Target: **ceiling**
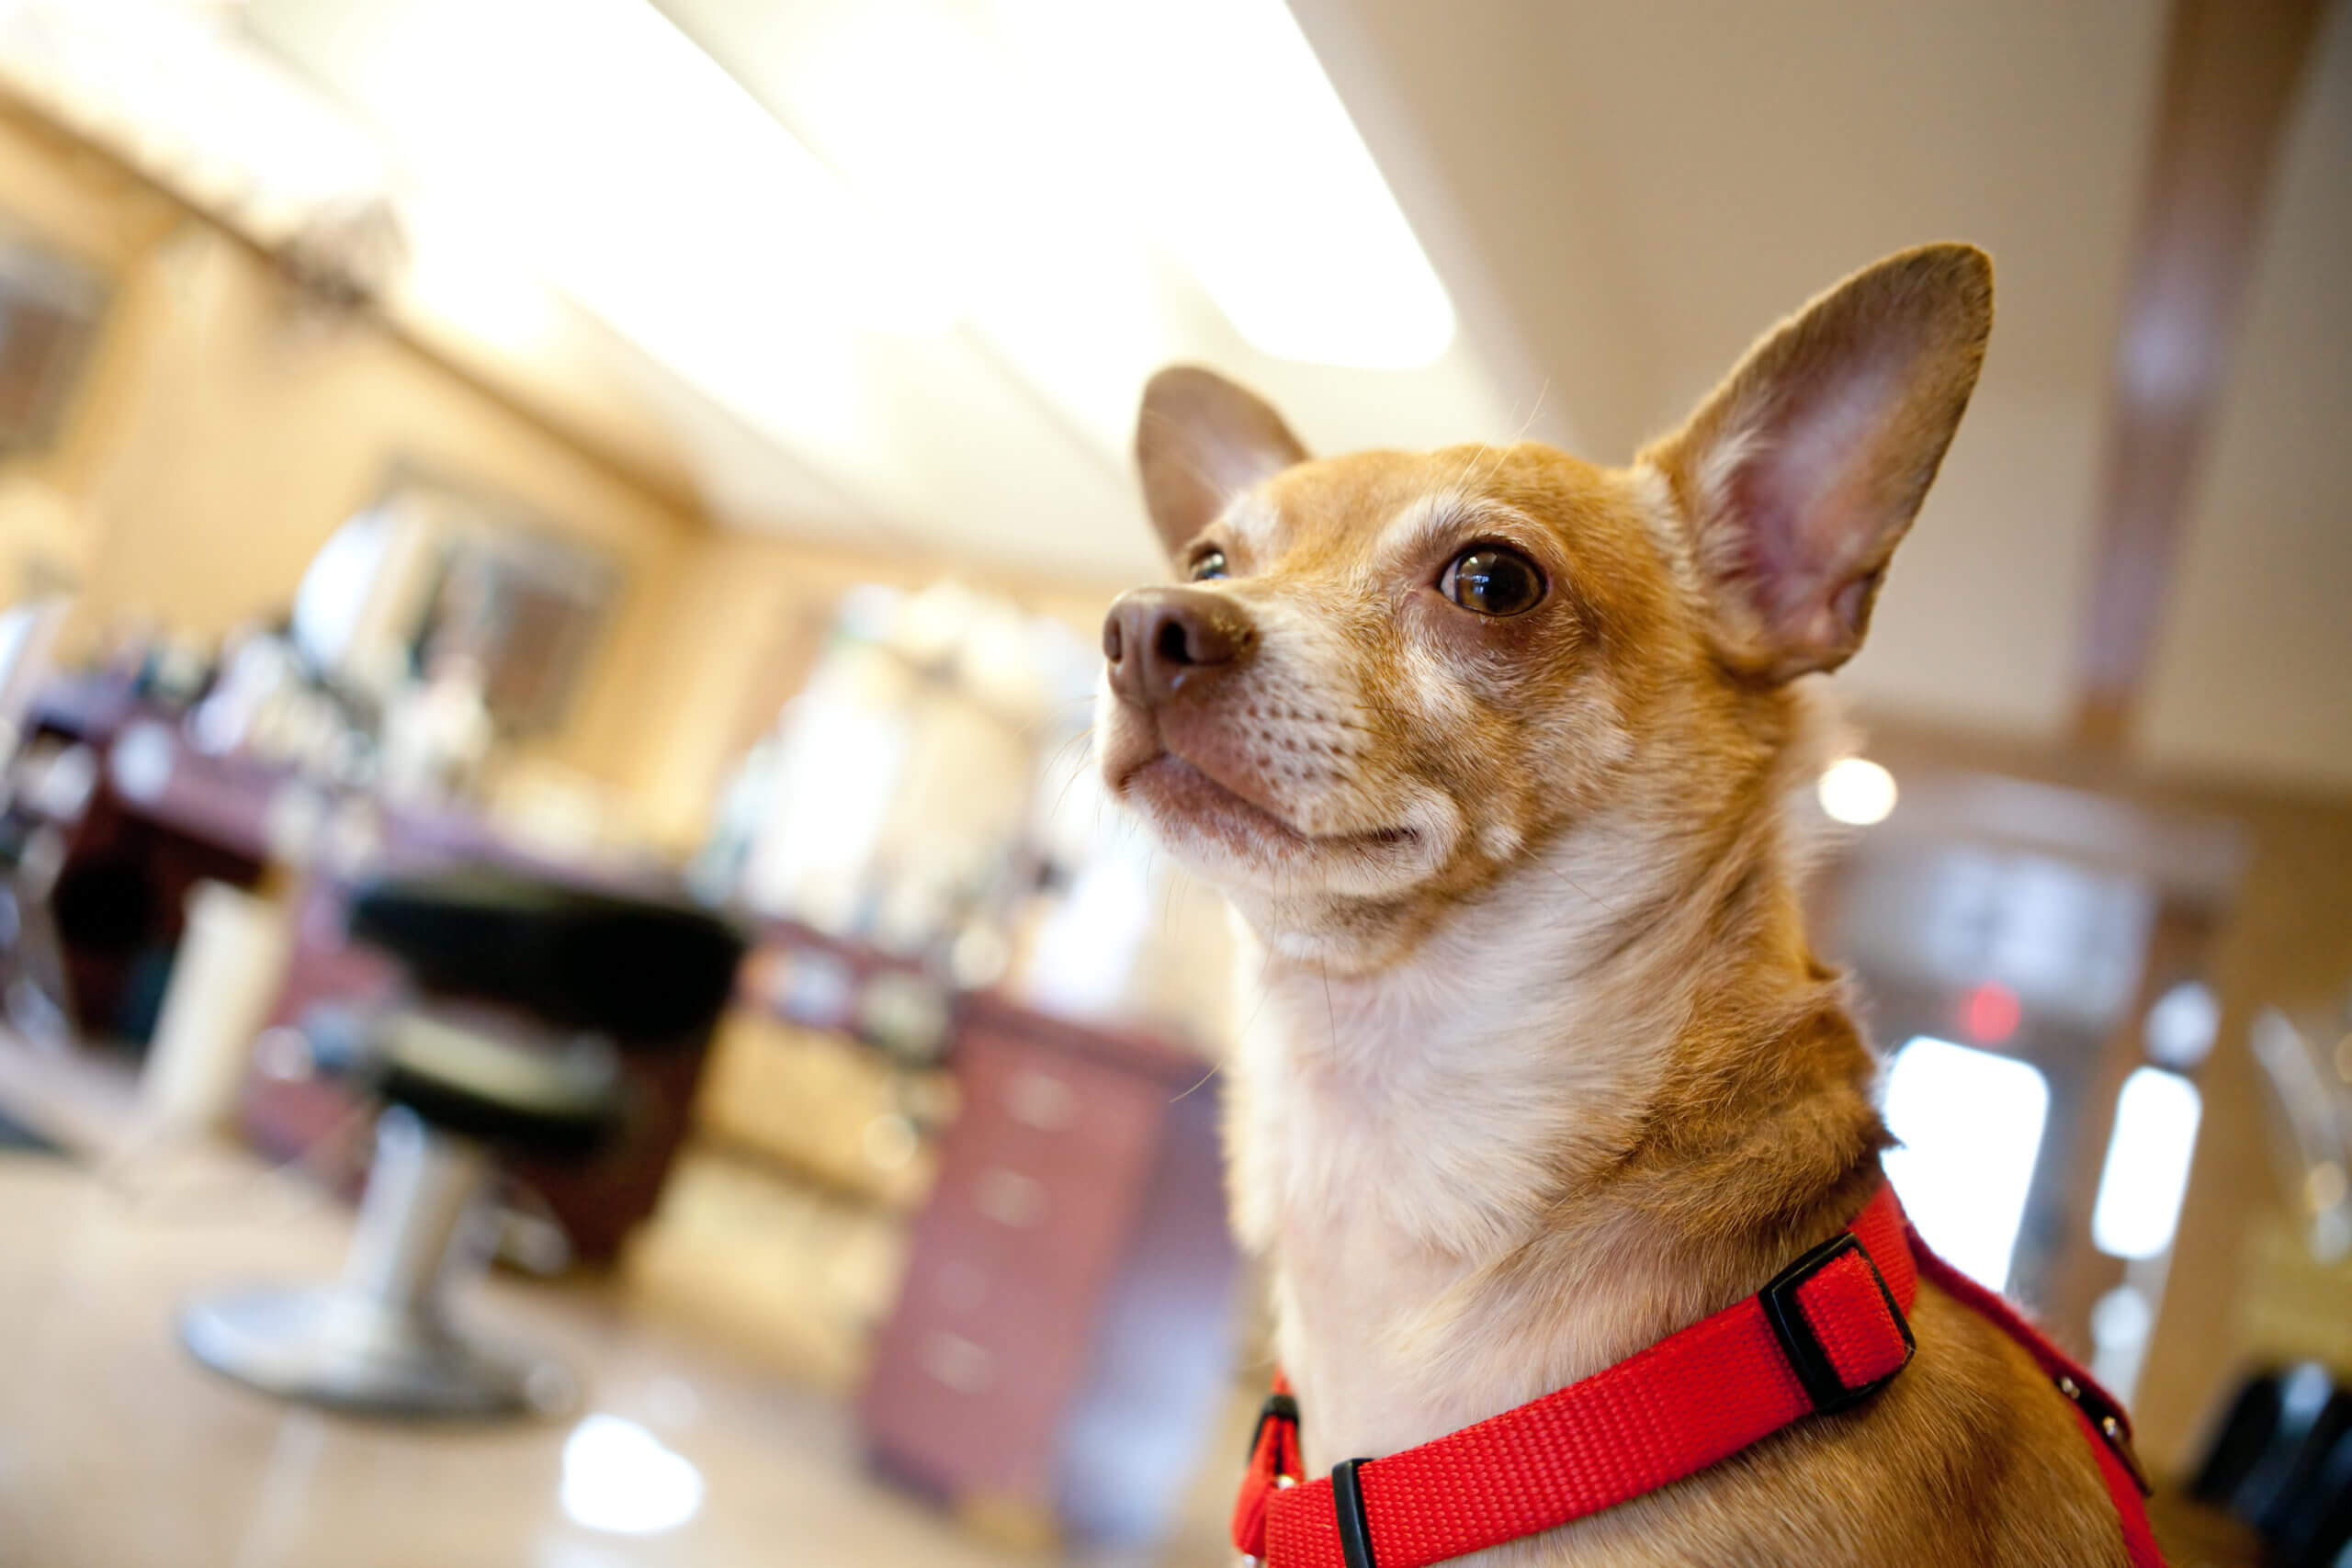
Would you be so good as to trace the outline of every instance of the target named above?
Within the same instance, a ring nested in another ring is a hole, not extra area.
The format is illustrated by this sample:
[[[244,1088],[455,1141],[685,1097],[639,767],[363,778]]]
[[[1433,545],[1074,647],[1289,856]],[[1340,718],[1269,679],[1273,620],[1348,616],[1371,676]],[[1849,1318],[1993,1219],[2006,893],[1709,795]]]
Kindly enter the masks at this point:
[[[1288,397],[1335,442],[1427,444],[1511,417],[1487,367],[1460,336],[1425,365],[1335,374],[1261,353],[1241,338],[1182,263],[1183,243],[1155,210],[1169,175],[1137,121],[1179,118],[1182,106],[1150,104],[1170,84],[1133,57],[1182,24],[1080,37],[1103,69],[1070,71],[1065,41],[1036,26],[1047,15],[1083,23],[1088,6],[957,0],[664,0],[658,9],[754,103],[850,193],[860,214],[817,217],[802,193],[725,181],[683,159],[642,219],[674,242],[661,262],[670,290],[719,302],[718,343],[633,334],[707,395],[662,400],[662,417],[689,453],[706,498],[727,523],[863,543],[884,541],[1065,578],[1117,582],[1161,569],[1127,474],[1125,447],[1136,391],[1152,370],[1174,358],[1213,361]],[[628,61],[584,54],[559,0],[246,0],[243,28],[379,130],[422,186],[479,186],[485,168],[512,189],[547,177],[550,161],[620,163],[649,117],[677,109],[640,97]],[[802,252],[854,245],[844,233],[868,214],[888,236],[877,256],[956,298],[932,319],[862,321],[831,300],[842,280],[747,277],[727,251],[743,226],[707,220],[725,207],[775,213]],[[513,41],[533,69],[571,75],[579,96],[526,99],[556,118],[571,145],[518,132],[508,139],[516,59],[476,69]],[[545,28],[523,41],[484,28],[493,13]]]
[[[1875,615],[1871,644],[1839,680],[1871,709],[2017,736],[2061,738],[2070,727],[2097,542],[2107,390],[2146,179],[2167,17],[2160,0],[1928,0],[1865,8],[1842,0],[1290,0],[1295,17],[1450,296],[1459,329],[1443,353],[1409,369],[1340,369],[1252,348],[1191,268],[1204,198],[1184,149],[1217,175],[1209,128],[1253,124],[1263,96],[1248,68],[1199,56],[1201,29],[1264,0],[1148,7],[1122,38],[1097,34],[1086,0],[655,0],[663,15],[831,175],[880,204],[894,240],[865,270],[914,261],[961,291],[938,321],[843,327],[805,279],[748,273],[701,216],[763,203],[760,189],[634,187],[679,243],[653,257],[682,297],[722,307],[723,339],[668,353],[559,277],[538,353],[609,379],[675,450],[726,524],[929,553],[1067,580],[1120,582],[1158,570],[1123,453],[1135,389],[1167,358],[1207,361],[1268,391],[1318,449],[1534,434],[1611,461],[1680,416],[1761,328],[1835,278],[1888,251],[1932,238],[1967,238],[1996,256],[1999,318],[1979,394]],[[2164,767],[2338,792],[2352,787],[2352,12],[2335,8],[2292,109],[2227,399],[2202,469],[2132,748]],[[553,32],[526,58],[467,41],[481,17],[551,0],[243,0],[224,43],[265,48],[373,138],[411,194],[467,186],[524,194],[559,174],[587,188],[628,150],[598,136],[651,123],[623,62],[602,79]],[[579,75],[570,142],[498,118],[524,74],[541,81]],[[62,0],[84,17],[135,0]]]
[[[1842,273],[1889,251],[1933,238],[1967,238],[1996,256],[1997,325],[1981,384],[1939,479],[1890,578],[1866,649],[1838,680],[1870,709],[2024,737],[2061,739],[2071,725],[2096,544],[2109,381],[2147,175],[2167,15],[2157,0],[1934,0],[1862,8],[1835,0],[1664,0],[1564,6],[1537,0],[1294,0],[1294,7],[1366,131],[1419,222],[1458,230],[1456,249],[1473,251],[1590,456],[1614,458],[1680,417],[1760,328]],[[2352,779],[2352,6],[2328,16],[2286,135],[2222,416],[2201,470],[2131,749],[2165,770],[2341,793]]]
[[[2352,6],[2337,5],[2324,31],[2288,135],[2227,395],[2205,459],[2139,731],[2144,753],[2166,764],[2211,773],[2252,773],[2342,789],[2352,784]]]

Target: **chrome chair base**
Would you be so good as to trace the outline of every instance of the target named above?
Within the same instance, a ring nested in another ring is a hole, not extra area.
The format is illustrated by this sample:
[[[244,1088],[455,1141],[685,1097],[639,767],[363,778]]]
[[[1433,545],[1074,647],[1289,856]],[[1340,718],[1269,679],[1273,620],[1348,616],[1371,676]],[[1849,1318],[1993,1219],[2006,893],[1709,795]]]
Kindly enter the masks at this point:
[[[457,1417],[560,1413],[572,1404],[577,1393],[570,1372],[551,1359],[462,1337],[433,1316],[391,1307],[340,1285],[311,1289],[259,1289],[198,1302],[182,1312],[179,1324],[181,1340],[198,1359],[220,1373],[272,1395],[355,1413]]]
[[[574,1381],[560,1365],[535,1355],[480,1343],[459,1330],[443,1303],[457,1278],[469,1273],[468,1244],[491,1173],[490,1153],[480,1144],[431,1128],[408,1108],[395,1103],[378,1119],[376,1156],[341,1280],[328,1286],[251,1289],[194,1303],[179,1317],[181,1341],[200,1361],[230,1377],[271,1394],[356,1413],[435,1416],[491,1416],[561,1411],[575,1396]]]

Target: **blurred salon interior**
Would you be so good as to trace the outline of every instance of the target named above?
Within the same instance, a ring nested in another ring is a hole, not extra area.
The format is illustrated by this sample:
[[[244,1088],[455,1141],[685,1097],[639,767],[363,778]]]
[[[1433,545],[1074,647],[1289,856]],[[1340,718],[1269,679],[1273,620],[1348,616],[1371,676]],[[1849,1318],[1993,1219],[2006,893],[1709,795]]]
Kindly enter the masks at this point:
[[[1167,574],[1128,457],[1138,389],[1166,362],[1204,363],[1266,393],[1315,451],[1535,438],[1611,463],[1679,418],[1762,326],[1854,266],[1922,240],[1966,238],[1996,258],[2000,320],[1975,400],[1839,694],[1856,737],[1805,802],[1829,845],[1807,888],[1817,946],[1855,976],[1886,1066],[1891,1176],[1926,1237],[1973,1277],[2012,1294],[2132,1404],[2160,1503],[2216,1563],[2352,1564],[2352,6],[2312,0],[5,0],[0,42],[0,1562],[9,1568],[1170,1564],[1227,1562],[1225,1513],[1271,1363],[1262,1277],[1226,1229],[1216,1065],[1248,1000],[1223,907],[1110,806],[1087,758],[1107,604]]]

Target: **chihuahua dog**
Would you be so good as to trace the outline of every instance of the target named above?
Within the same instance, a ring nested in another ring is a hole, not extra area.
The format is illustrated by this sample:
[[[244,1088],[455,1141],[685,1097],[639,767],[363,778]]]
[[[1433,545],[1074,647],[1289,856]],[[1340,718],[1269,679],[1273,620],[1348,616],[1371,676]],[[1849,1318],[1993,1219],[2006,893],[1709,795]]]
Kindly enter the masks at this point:
[[[1136,443],[1149,512],[1182,584],[1126,593],[1106,621],[1097,749],[1106,785],[1181,863],[1223,889],[1238,913],[1251,983],[1228,1079],[1228,1183],[1239,1235],[1272,1258],[1278,1356],[1299,1399],[1308,1471],[1419,1444],[1591,1374],[1749,1293],[1849,1221],[1880,1182],[1876,1070],[1842,980],[1810,950],[1796,892],[1800,835],[1788,805],[1829,758],[1825,718],[1801,677],[1836,669],[1859,649],[1892,553],[1917,511],[1972,393],[1991,326],[1991,266],[1979,250],[1941,243],[1894,255],[1842,282],[1763,337],[1682,427],[1612,469],[1534,444],[1312,458],[1264,401],[1204,369],[1166,369],[1147,389]],[[2121,1563],[2099,1469],[2046,1376],[2007,1335],[1929,1284],[1912,1313],[1917,1359],[1882,1394],[1847,1413],[1806,1418],[1685,1481],[1482,1558],[1514,1563]]]

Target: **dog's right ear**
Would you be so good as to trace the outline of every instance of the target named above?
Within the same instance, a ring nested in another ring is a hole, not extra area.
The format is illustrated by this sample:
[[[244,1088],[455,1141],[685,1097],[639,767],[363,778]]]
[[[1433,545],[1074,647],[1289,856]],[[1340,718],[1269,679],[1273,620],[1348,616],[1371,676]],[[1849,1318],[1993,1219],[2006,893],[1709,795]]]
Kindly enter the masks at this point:
[[[1765,336],[1683,428],[1643,453],[1673,488],[1699,574],[1714,607],[1717,648],[1731,665],[1773,682],[1835,668],[1859,649],[1889,558],[1917,511],[1970,399],[1991,328],[1992,295],[1990,261],[1972,246],[1944,243],[1902,252],[1852,276]]]
[[[1159,371],[1146,387],[1136,434],[1136,451],[1148,508],[1163,544],[1172,558],[1210,524],[1237,495],[1283,469],[1306,459],[1307,453],[1274,410],[1256,395],[1207,369],[1178,365]]]

